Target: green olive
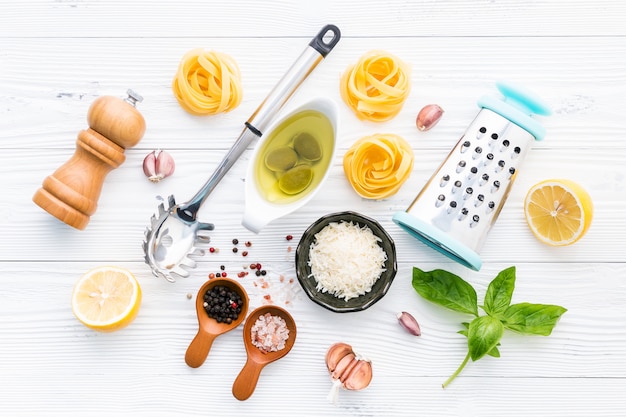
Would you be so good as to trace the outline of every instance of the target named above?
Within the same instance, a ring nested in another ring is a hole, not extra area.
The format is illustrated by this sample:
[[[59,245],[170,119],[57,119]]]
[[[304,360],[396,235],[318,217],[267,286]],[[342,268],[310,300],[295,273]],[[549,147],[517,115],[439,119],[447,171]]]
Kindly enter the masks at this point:
[[[318,161],[322,156],[322,149],[317,139],[312,135],[306,132],[303,132],[296,135],[293,141],[293,145],[296,152],[304,159],[310,161]]]
[[[313,178],[313,170],[307,165],[298,165],[287,171],[278,181],[278,186],[281,191],[289,195],[295,195],[305,190],[311,182]]]
[[[265,164],[267,168],[273,171],[286,171],[294,167],[298,160],[298,156],[296,152],[291,148],[287,146],[284,146],[274,149],[266,154],[265,160]]]

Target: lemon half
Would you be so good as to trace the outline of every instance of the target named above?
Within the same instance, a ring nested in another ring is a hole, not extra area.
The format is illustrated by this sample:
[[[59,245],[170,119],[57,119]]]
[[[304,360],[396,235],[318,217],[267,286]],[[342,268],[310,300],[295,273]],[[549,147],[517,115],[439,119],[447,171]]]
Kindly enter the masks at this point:
[[[105,332],[112,332],[128,326],[134,319],[138,313],[141,302],[141,289],[134,275],[129,271],[120,267],[102,266],[91,270],[84,274],[75,285],[71,301],[73,313],[79,321],[89,328]]]
[[[526,220],[533,234],[543,243],[553,246],[563,246],[573,244],[585,235],[591,224],[593,213],[593,206],[591,198],[585,189],[573,181],[561,179],[550,179],[538,183],[531,187],[525,198],[524,209]]]

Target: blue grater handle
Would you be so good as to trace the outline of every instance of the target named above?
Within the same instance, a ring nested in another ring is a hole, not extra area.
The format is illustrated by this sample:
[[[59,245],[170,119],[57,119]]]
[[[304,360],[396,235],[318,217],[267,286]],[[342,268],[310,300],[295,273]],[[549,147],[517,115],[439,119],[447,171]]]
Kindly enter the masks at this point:
[[[550,107],[538,96],[533,92],[525,88],[510,82],[500,81],[495,84],[499,91],[503,94],[504,98],[500,99],[490,96],[483,96],[478,101],[479,106],[493,111],[524,129],[534,136],[536,140],[542,140],[545,136],[546,130],[540,123],[530,116],[534,115],[547,116],[551,114]]]

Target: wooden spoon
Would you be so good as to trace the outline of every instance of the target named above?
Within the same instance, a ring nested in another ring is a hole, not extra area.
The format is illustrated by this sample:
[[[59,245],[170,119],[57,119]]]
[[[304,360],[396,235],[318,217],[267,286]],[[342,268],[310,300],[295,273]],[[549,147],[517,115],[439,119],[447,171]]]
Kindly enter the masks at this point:
[[[236,281],[226,278],[215,278],[206,282],[199,290],[196,299],[196,309],[199,325],[199,329],[197,334],[190,344],[185,355],[185,361],[191,368],[197,368],[203,364],[216,337],[237,327],[242,323],[246,316],[249,303],[249,298],[244,288]],[[239,293],[243,301],[242,311],[239,313],[238,318],[229,324],[221,323],[210,317],[203,306],[205,293],[217,285],[222,285]]]
[[[247,361],[234,382],[232,389],[233,396],[239,400],[245,400],[249,398],[255,390],[259,376],[262,370],[266,365],[279,359],[286,355],[291,349],[295,341],[297,332],[295,322],[291,315],[284,309],[280,307],[271,305],[256,308],[247,319],[243,331],[244,343],[247,354]],[[280,317],[285,320],[289,333],[283,349],[272,352],[267,352],[260,349],[252,343],[251,331],[252,327],[260,316],[267,313]]]

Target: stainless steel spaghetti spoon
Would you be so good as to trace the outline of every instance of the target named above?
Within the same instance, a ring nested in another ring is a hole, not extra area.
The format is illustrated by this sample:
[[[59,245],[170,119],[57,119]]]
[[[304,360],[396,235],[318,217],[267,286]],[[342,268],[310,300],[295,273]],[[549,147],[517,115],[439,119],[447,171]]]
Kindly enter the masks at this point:
[[[301,84],[313,70],[334,47],[340,39],[340,31],[335,25],[326,25],[310,42],[306,48],[279,81],[249,119],[245,122],[245,126],[239,137],[224,157],[213,174],[191,200],[185,203],[177,204],[173,195],[168,197],[167,206],[160,204],[157,213],[152,216],[150,225],[146,230],[143,245],[145,261],[150,267],[154,275],[165,278],[172,283],[176,276],[185,277],[189,276],[189,269],[195,268],[196,263],[191,257],[202,255],[210,240],[208,232],[214,229],[214,224],[199,222],[196,218],[198,211],[208,196],[253,140],[263,135],[264,130]]]

